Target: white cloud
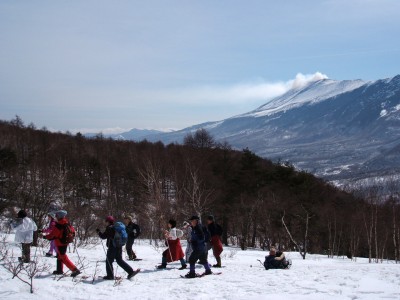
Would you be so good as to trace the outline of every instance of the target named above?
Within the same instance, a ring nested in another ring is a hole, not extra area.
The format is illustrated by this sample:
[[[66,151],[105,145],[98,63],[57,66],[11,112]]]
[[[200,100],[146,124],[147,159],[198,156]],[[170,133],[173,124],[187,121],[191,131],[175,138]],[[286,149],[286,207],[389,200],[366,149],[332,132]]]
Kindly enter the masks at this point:
[[[317,72],[313,74],[302,75],[304,74],[300,73],[297,74],[295,79],[293,80],[288,81],[289,89],[292,88],[300,88],[311,82],[320,81],[318,80],[328,79],[328,76],[319,72]]]
[[[222,103],[233,104],[248,103],[265,101],[281,95],[289,90],[293,88],[299,88],[304,86],[308,83],[328,78],[328,76],[319,72],[312,74],[306,74],[298,73],[295,78],[287,81],[270,82],[259,80],[256,82],[233,84],[228,86],[215,86],[197,87],[172,91],[163,91],[160,96],[163,100],[188,104],[204,105],[215,104],[224,104]]]

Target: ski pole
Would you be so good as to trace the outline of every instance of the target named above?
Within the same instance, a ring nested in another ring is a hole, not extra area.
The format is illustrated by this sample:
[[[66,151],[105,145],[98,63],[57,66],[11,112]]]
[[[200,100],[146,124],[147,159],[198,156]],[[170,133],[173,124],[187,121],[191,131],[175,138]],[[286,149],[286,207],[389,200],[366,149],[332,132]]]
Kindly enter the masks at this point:
[[[106,261],[108,264],[110,268],[111,269],[112,269],[112,265],[109,260],[107,254],[106,250],[102,241],[102,238],[101,241],[102,247],[106,257]]]
[[[259,261],[260,263],[264,268],[264,265],[261,260],[257,259],[258,263]]]

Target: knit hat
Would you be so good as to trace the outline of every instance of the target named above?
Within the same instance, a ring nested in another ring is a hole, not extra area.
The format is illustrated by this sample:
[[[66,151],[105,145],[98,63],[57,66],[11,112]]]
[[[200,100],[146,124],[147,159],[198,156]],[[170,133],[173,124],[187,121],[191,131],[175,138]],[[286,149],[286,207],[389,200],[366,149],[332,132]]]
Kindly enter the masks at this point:
[[[107,216],[105,220],[106,221],[110,223],[111,224],[112,224],[116,221],[115,220],[113,216]]]
[[[207,220],[213,221],[214,222],[215,221],[215,217],[213,215],[209,215],[207,218]]]
[[[188,220],[190,221],[195,220],[199,220],[201,219],[197,216],[193,216]]]
[[[27,215],[27,214],[25,210],[20,210],[17,215],[19,219],[20,218],[22,219],[28,216]]]
[[[55,217],[58,219],[62,219],[66,217],[67,213],[68,212],[64,210],[60,210],[56,212],[55,213]]]
[[[53,218],[57,217],[56,216],[56,212],[54,211],[50,211],[50,213],[49,211],[47,215]]]

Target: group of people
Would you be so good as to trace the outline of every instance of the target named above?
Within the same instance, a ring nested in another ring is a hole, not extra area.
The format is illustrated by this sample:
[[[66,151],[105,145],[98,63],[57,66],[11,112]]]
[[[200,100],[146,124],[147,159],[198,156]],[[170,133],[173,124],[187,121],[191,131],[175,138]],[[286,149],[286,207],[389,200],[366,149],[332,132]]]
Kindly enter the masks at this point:
[[[195,271],[196,262],[202,264],[205,269],[204,275],[212,274],[211,267],[208,261],[208,252],[211,248],[217,262],[213,267],[222,268],[221,255],[223,248],[221,239],[222,233],[222,227],[215,222],[215,217],[211,215],[207,217],[207,225],[203,226],[198,216],[192,216],[184,225],[182,229],[177,229],[177,222],[171,218],[167,225],[168,229],[164,231],[166,249],[162,255],[162,261],[157,269],[165,269],[169,262],[180,261],[181,265],[180,270],[186,269],[189,263],[189,271],[184,277],[191,278],[198,276]],[[129,279],[138,273],[139,269],[135,270],[123,260],[123,246],[126,246],[129,261],[137,259],[132,247],[135,240],[141,233],[139,226],[133,222],[133,218],[129,216],[124,217],[124,233],[126,240],[122,243],[116,243],[116,236],[120,235],[115,224],[122,224],[116,221],[114,217],[108,215],[105,219],[105,230],[96,229],[100,238],[106,241],[106,269],[107,275],[102,278],[108,280],[114,280],[113,262],[115,261],[128,274],[127,278]],[[46,256],[52,256],[56,252],[57,266],[53,274],[64,274],[64,265],[71,271],[72,278],[82,273],[70,260],[67,255],[67,248],[76,233],[67,218],[67,211],[61,210],[48,212],[49,225],[43,230],[39,230],[40,236],[50,241],[50,248]],[[30,246],[33,241],[33,233],[38,230],[34,221],[28,217],[26,211],[20,210],[15,220],[10,223],[11,227],[16,230],[15,241],[22,244],[22,254],[19,260],[23,263],[29,263],[31,259],[30,254]],[[264,265],[266,269],[273,268],[287,268],[289,263],[285,258],[284,254],[271,247],[269,256],[267,256]],[[187,248],[184,254],[180,241],[186,232]]]
[[[221,254],[223,250],[221,239],[222,231],[221,226],[215,223],[215,218],[211,215],[207,217],[207,226],[202,226],[199,216],[193,216],[185,223],[183,228],[186,232],[187,238],[187,244],[186,253],[184,253],[179,239],[184,236],[183,230],[176,228],[176,220],[169,220],[167,225],[169,229],[164,232],[165,239],[165,243],[168,248],[163,253],[162,258],[162,262],[158,267],[158,269],[165,269],[168,262],[180,261],[181,265],[180,270],[187,269],[187,261],[189,264],[189,273],[184,276],[190,278],[196,277],[195,266],[196,262],[198,262],[205,267],[205,275],[212,274],[208,260],[208,250],[212,249],[217,262],[213,267],[220,268],[221,266]]]

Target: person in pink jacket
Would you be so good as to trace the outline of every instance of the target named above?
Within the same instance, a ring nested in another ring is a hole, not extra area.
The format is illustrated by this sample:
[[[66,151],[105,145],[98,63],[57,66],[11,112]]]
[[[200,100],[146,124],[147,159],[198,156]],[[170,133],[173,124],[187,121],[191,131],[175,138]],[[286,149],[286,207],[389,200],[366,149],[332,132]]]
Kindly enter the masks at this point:
[[[48,234],[53,231],[54,227],[56,226],[55,213],[56,212],[49,212],[48,214],[48,218],[49,224],[47,228],[43,230],[43,233],[47,235]],[[52,257],[54,252],[58,252],[56,250],[55,240],[50,240],[50,247],[49,251],[45,254],[47,258],[48,257]]]

